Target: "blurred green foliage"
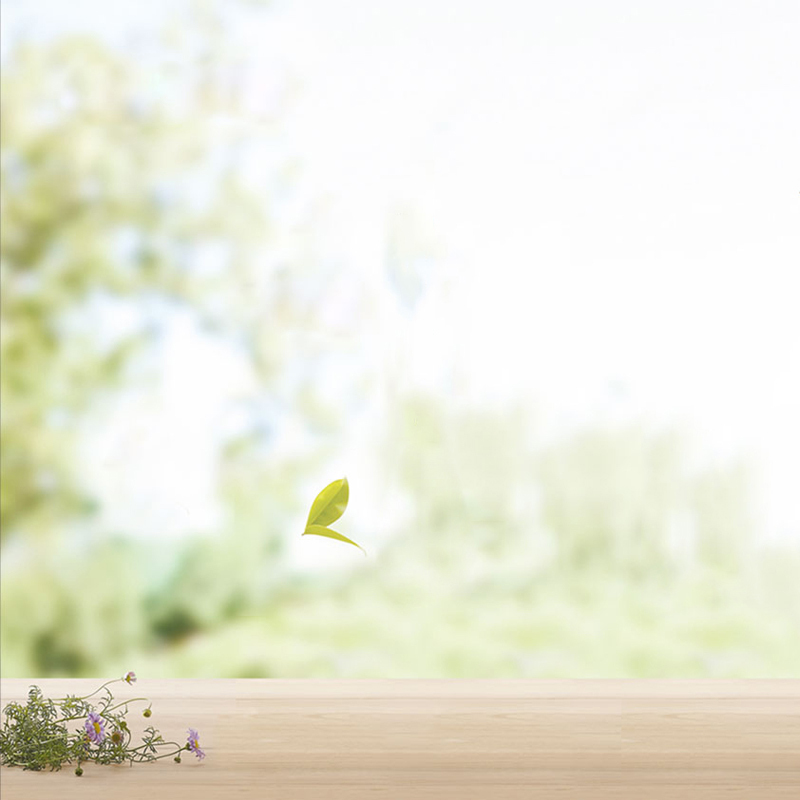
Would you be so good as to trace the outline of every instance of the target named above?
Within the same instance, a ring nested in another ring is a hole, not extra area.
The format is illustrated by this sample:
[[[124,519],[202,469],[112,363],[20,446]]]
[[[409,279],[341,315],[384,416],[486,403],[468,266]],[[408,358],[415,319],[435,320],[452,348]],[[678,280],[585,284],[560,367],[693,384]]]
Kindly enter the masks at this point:
[[[173,80],[85,38],[18,48],[4,68],[2,90],[2,455],[2,674],[8,676],[120,674],[129,668],[150,676],[546,676],[797,676],[800,663],[800,558],[795,550],[758,548],[747,464],[689,470],[691,444],[677,431],[651,431],[635,425],[579,431],[555,442],[539,440],[535,415],[522,406],[499,412],[451,409],[445,396],[394,395],[383,442],[378,442],[388,477],[411,509],[377,554],[355,567],[312,579],[295,574],[284,559],[285,543],[308,499],[299,492],[301,477],[325,460],[344,435],[336,415],[306,382],[280,383],[290,359],[318,355],[286,347],[285,330],[326,331],[314,309],[330,278],[304,251],[293,269],[276,268],[262,290],[253,283],[252,260],[276,232],[265,203],[243,181],[235,156],[243,142],[234,125],[225,136],[212,122],[235,111],[235,100],[214,68],[213,47],[185,53]],[[103,399],[137,381],[131,367],[156,334],[148,325],[107,341],[85,322],[97,297],[162,308],[157,301],[189,307],[210,328],[243,344],[263,396],[277,391],[306,423],[328,432],[313,453],[271,460],[254,431],[233,437],[220,448],[217,475],[225,517],[216,535],[152,546],[97,530],[93,489],[83,483],[76,442]],[[220,269],[204,272],[193,267],[201,247],[218,244],[227,255]]]
[[[263,223],[263,213],[229,168],[201,183],[199,166],[212,148],[225,153],[212,132],[197,122],[219,110],[217,98],[199,69],[194,84],[166,85],[153,93],[146,73],[89,39],[68,39],[46,47],[20,46],[3,70],[2,85],[2,277],[2,506],[2,536],[35,535],[93,511],[91,489],[79,485],[73,450],[76,433],[103,389],[119,384],[133,355],[156,331],[143,329],[107,340],[83,322],[93,303],[123,299],[152,303],[157,298],[188,303],[208,317],[236,318],[218,276],[200,277],[191,270],[192,259],[201,245],[222,240],[230,252],[227,267],[235,274]],[[180,92],[180,105],[163,101],[160,95]]]

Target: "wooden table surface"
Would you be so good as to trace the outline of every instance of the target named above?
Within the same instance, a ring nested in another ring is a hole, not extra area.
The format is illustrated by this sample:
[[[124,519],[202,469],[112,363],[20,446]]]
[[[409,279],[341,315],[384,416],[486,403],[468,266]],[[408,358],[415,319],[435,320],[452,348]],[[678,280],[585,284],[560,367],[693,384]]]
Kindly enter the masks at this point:
[[[197,728],[208,758],[201,762],[187,753],[179,766],[170,759],[131,767],[87,765],[80,779],[67,767],[58,772],[27,772],[17,768],[0,768],[2,800],[189,798],[196,800],[252,797],[279,800],[360,800],[364,798],[491,800],[513,799],[604,800],[611,798],[642,800],[690,799],[793,800],[800,799],[800,680],[697,681],[661,680],[141,680],[134,686],[115,684],[115,698],[147,695],[153,702],[152,722],[167,739],[185,740],[187,727]],[[1,704],[25,698],[30,683],[38,683],[48,697],[88,693],[102,681],[6,679],[0,682]],[[140,714],[131,710],[129,723]]]

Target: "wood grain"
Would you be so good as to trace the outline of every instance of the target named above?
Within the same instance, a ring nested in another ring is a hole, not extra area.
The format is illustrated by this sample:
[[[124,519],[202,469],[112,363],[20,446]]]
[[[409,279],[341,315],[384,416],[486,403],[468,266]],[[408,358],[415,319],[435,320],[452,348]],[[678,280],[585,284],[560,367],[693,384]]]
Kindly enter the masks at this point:
[[[10,768],[0,770],[3,800],[189,798],[196,800],[251,797],[279,800],[360,800],[368,798],[491,800],[611,800],[798,800],[800,796],[800,681],[432,680],[201,680],[141,680],[134,688],[118,684],[117,698],[144,694],[154,701],[151,722],[168,738],[184,740],[187,726],[198,728],[207,757],[202,763],[187,754],[180,766],[170,760],[131,767],[87,765],[81,779],[70,770],[36,773]],[[89,693],[100,680],[0,680],[1,701],[24,700],[30,683],[37,683],[48,696]]]

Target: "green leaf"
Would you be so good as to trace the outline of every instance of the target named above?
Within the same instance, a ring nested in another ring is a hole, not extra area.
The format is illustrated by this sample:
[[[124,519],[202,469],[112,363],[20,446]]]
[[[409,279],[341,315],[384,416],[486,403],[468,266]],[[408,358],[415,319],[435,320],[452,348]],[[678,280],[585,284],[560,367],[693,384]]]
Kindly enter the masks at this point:
[[[349,486],[346,476],[345,478],[332,482],[319,493],[312,505],[307,522],[306,527],[313,526],[326,526],[339,519],[347,507],[349,496]]]
[[[315,524],[311,525],[308,525],[302,535],[317,535],[345,542],[359,548],[366,556],[366,552],[363,547],[345,536],[331,529],[321,525]]]
[[[346,509],[349,498],[349,485],[346,477],[330,484],[321,491],[312,504],[305,530],[302,535],[317,535],[345,542],[359,548],[367,555],[363,547],[345,536],[331,529],[327,526],[341,517]]]

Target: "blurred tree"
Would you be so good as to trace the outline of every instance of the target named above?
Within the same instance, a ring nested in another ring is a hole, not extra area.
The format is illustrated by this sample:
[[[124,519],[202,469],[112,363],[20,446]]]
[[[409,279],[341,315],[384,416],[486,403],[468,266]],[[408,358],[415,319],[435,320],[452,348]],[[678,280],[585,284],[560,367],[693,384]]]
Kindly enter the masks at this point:
[[[542,488],[544,522],[555,534],[560,565],[569,569],[598,568],[627,573],[634,579],[670,574],[678,564],[682,549],[694,565],[737,568],[752,545],[754,524],[751,508],[752,471],[744,461],[706,467],[694,473],[687,466],[687,441],[679,431],[653,432],[635,424],[622,427],[582,431],[544,453],[538,473]],[[677,533],[685,541],[675,542]]]
[[[752,508],[751,488],[753,484],[752,469],[745,461],[710,469],[698,477],[691,492],[691,502],[696,523],[696,539],[695,546],[697,555],[702,562],[735,568],[741,563],[742,555],[749,550],[753,543],[756,526]]]
[[[207,69],[190,83],[183,73],[154,91],[148,71],[89,39],[73,38],[44,47],[19,46],[4,67],[2,81],[2,236],[0,240],[2,395],[2,534],[6,538],[57,527],[92,508],[91,489],[80,485],[72,450],[77,431],[101,391],[121,380],[134,352],[156,331],[143,314],[134,328],[106,338],[98,334],[92,312],[99,307],[116,311],[115,301],[135,299],[142,310],[157,297],[190,303],[209,314],[213,277],[196,275],[190,265],[200,245],[224,242],[228,265],[240,265],[264,225],[264,211],[227,167],[208,177],[207,163],[231,147],[204,123],[220,106],[210,89]]]
[[[565,575],[592,570],[621,575],[632,581],[672,575],[685,549],[692,564],[736,566],[751,544],[753,523],[750,508],[751,475],[742,464],[712,467],[693,474],[688,468],[687,437],[677,430],[655,431],[636,425],[580,430],[544,448],[534,445],[530,412],[521,406],[501,414],[478,410],[448,411],[437,398],[418,395],[403,399],[395,428],[387,437],[387,454],[395,463],[395,478],[413,500],[414,513],[410,531],[404,538],[417,557],[451,570],[481,554],[495,571],[502,571],[504,559],[525,558],[538,550],[540,563],[550,558]],[[407,546],[398,541],[393,550]]]
[[[281,104],[253,111],[251,94],[270,76],[244,74],[241,56],[219,14],[224,9],[207,5],[157,38],[137,43],[136,58],[84,36],[16,46],[5,60],[0,90],[1,186],[0,272],[1,540],[6,556],[13,541],[19,581],[3,581],[3,652],[26,671],[90,670],[99,663],[73,629],[88,630],[97,605],[119,609],[117,593],[121,579],[135,586],[129,600],[148,613],[152,632],[166,638],[215,624],[264,599],[265,563],[275,567],[285,542],[287,512],[308,502],[297,494],[297,475],[319,463],[331,449],[313,444],[296,459],[272,452],[273,427],[290,416],[296,428],[332,433],[341,425],[325,395],[296,363],[319,364],[343,342],[321,310],[342,275],[317,256],[314,201],[294,198],[295,211],[278,226],[271,226],[276,196],[288,193],[293,168],[279,152]],[[125,384],[142,379],[135,368],[147,347],[158,339],[174,308],[188,309],[201,325],[247,356],[254,376],[252,394],[240,398],[242,423],[220,447],[219,492],[227,514],[219,534],[236,535],[237,546],[224,561],[225,539],[165,549],[147,579],[129,574],[132,559],[111,558],[88,596],[62,577],[67,552],[79,559],[70,572],[91,573],[91,564],[80,561],[75,531],[88,531],[98,500],[83,479],[77,448],[99,405]],[[26,584],[48,591],[36,607],[54,611],[37,615],[27,630],[9,622],[27,596]],[[203,605],[196,599],[217,568],[219,579]],[[132,631],[129,647],[146,635],[141,626]],[[26,544],[48,543],[33,553]]]
[[[499,414],[491,410],[467,409],[457,412],[447,408],[439,397],[417,394],[399,399],[399,410],[394,427],[388,432],[385,446],[387,462],[394,463],[394,479],[413,500],[413,515],[409,529],[394,549],[403,549],[403,558],[419,559],[456,573],[461,565],[470,570],[480,563],[488,570],[498,569],[518,558],[520,549],[533,546],[538,528],[538,516],[535,512],[537,491],[531,479],[536,459],[530,436],[532,424],[529,412],[521,405]]]
[[[44,46],[20,45],[11,53],[2,75],[2,234],[0,241],[2,396],[2,496],[0,507],[3,540],[65,527],[69,520],[92,512],[92,488],[82,485],[73,451],[80,428],[103,393],[123,380],[135,354],[157,335],[172,303],[190,307],[202,322],[248,354],[259,388],[249,400],[251,410],[270,396],[272,409],[290,407],[298,392],[289,373],[293,357],[319,358],[326,350],[319,306],[337,277],[321,268],[304,220],[278,234],[269,226],[272,198],[260,180],[285,185],[285,164],[270,162],[270,141],[276,138],[276,110],[253,115],[246,107],[247,81],[234,79],[242,67],[212,8],[208,7],[187,26],[169,30],[153,53],[136,60],[85,37],[68,38]],[[315,398],[292,411],[308,418],[330,415],[311,385],[302,386],[304,396]],[[305,334],[290,352],[286,334],[296,331]],[[112,324],[99,325],[98,314],[112,317]],[[255,431],[259,426],[258,413],[250,416]]]
[[[582,431],[552,447],[542,455],[538,476],[542,486],[542,511],[544,524],[554,533],[560,566],[571,570],[592,567],[624,571],[640,576],[658,573],[671,565],[672,559],[669,548],[670,530],[676,518],[686,507],[688,488],[684,467],[684,447],[681,436],[673,431],[657,434],[637,426],[627,426],[619,429],[599,429]]]

